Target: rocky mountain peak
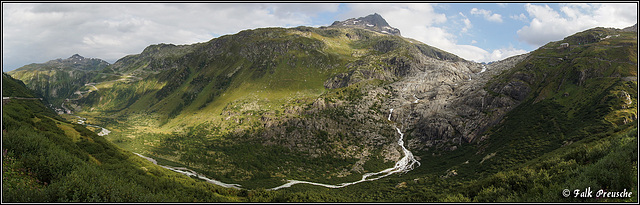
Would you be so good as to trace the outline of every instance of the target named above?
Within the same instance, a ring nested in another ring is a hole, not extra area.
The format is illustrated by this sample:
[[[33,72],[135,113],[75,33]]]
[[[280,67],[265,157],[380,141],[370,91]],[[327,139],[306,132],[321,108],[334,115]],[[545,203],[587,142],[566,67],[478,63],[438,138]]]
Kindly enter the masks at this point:
[[[346,27],[361,28],[381,33],[393,35],[401,35],[399,29],[391,27],[387,22],[381,15],[375,13],[364,17],[356,18],[351,18],[344,21],[335,21],[330,27]]]
[[[80,54],[75,54],[73,55],[66,60],[72,60],[70,61],[77,60],[82,60],[86,59],[84,57],[79,55]]]
[[[41,65],[46,66],[60,68],[71,68],[83,70],[98,70],[103,68],[109,65],[109,63],[103,60],[95,58],[86,58],[78,54],[74,54],[70,57],[65,59],[59,58],[55,60],[51,60]]]

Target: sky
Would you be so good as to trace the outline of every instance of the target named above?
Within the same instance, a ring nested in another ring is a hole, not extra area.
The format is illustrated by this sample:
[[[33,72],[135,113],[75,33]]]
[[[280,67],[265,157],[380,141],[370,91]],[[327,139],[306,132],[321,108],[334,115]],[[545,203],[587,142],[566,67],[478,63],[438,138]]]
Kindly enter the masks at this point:
[[[596,27],[626,28],[637,23],[638,2],[616,3],[419,3],[402,4],[398,3],[227,3],[38,3],[2,2],[2,70],[6,72],[31,63],[43,63],[50,60],[69,57],[76,53],[88,58],[99,58],[112,63],[125,56],[142,52],[147,46],[162,43],[181,45],[208,41],[223,35],[234,34],[243,30],[268,27],[329,26],[334,22],[379,13],[391,26],[399,29],[403,37],[411,38],[452,53],[465,59],[480,62],[490,62],[532,51],[549,42],[561,40],[565,37],[581,31]]]

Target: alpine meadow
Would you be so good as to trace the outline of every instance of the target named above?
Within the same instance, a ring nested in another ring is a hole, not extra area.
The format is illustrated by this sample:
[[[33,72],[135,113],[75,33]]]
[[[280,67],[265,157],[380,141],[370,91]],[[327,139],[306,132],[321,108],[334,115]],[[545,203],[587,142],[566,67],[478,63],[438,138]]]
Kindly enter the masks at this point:
[[[30,64],[2,74],[2,202],[495,202],[638,202],[638,31],[637,24],[624,29],[598,27],[585,30],[546,44],[530,52],[489,63],[477,63],[402,35],[378,13],[337,22],[328,26],[250,29],[189,45],[157,44],[146,47],[141,53],[122,57],[114,63],[77,54],[68,58]],[[588,188],[594,193],[587,197],[579,197]]]

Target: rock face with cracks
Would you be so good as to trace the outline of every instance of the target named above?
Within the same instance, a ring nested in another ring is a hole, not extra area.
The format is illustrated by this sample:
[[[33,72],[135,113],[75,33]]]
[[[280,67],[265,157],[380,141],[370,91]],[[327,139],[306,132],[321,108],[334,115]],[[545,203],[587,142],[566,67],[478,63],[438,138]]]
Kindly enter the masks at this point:
[[[513,81],[506,83],[487,83],[492,77],[526,59],[528,54],[512,57],[489,65],[466,61],[442,60],[419,53],[409,58],[392,63],[376,76],[370,75],[367,79],[354,82],[355,72],[340,74],[324,83],[338,88],[372,79],[389,80],[398,79],[385,86],[366,85],[360,89],[362,98],[352,101],[317,99],[307,107],[294,109],[296,113],[303,113],[311,117],[287,119],[285,123],[303,128],[293,132],[287,132],[284,126],[274,126],[262,135],[272,143],[287,141],[290,146],[318,155],[329,152],[338,154],[344,157],[354,157],[366,161],[371,154],[368,150],[383,148],[382,154],[386,161],[396,161],[403,156],[394,144],[393,131],[384,125],[390,121],[397,122],[411,137],[406,143],[408,150],[427,150],[433,147],[439,150],[447,151],[456,149],[461,143],[471,142],[492,125],[498,123],[505,114],[519,103],[529,92],[528,84],[521,81],[528,76],[515,76]],[[360,143],[345,149],[323,149],[321,145],[335,141],[343,134]],[[306,140],[305,136],[321,130],[327,132],[330,139],[318,142],[316,146],[301,145]],[[348,117],[340,117],[335,111],[345,112]],[[362,170],[357,162],[352,171]],[[390,116],[390,108],[394,109]]]
[[[462,142],[470,142],[480,135],[489,127],[499,122],[502,117],[511,109],[517,105],[530,91],[528,84],[518,80],[509,81],[505,84],[488,82],[492,77],[526,59],[529,55],[525,54],[506,59],[489,65],[469,62],[456,62],[428,59],[416,70],[412,70],[404,79],[391,84],[394,91],[394,96],[399,96],[388,106],[395,107],[393,119],[402,121],[413,137],[409,142],[409,149],[419,149],[426,150],[432,147],[443,150],[455,150]]]
[[[360,82],[354,78],[364,76],[365,79],[396,80],[386,88],[380,87],[373,88],[367,95],[374,93],[384,93],[390,97],[388,102],[381,102],[386,113],[391,108],[395,108],[391,121],[400,122],[413,138],[408,142],[409,149],[428,149],[434,146],[443,150],[455,150],[460,143],[472,141],[481,134],[489,127],[499,122],[501,118],[527,96],[530,91],[528,82],[533,77],[524,74],[516,75],[506,83],[489,83],[490,79],[505,70],[513,67],[527,58],[528,54],[519,55],[490,64],[482,64],[453,58],[447,59],[442,59],[437,55],[428,56],[421,52],[413,52],[409,57],[390,57],[382,60],[390,65],[374,75],[367,75],[355,68],[351,73],[340,74],[324,83],[326,87],[333,88],[351,85]]]

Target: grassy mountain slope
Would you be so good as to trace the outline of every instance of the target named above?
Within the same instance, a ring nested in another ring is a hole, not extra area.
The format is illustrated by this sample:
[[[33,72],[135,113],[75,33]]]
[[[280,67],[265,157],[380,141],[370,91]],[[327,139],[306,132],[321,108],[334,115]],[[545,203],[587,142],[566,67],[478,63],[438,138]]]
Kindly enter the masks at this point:
[[[532,53],[528,60],[505,72],[487,85],[488,89],[495,90],[505,85],[512,85],[521,84],[528,87],[529,93],[520,106],[509,115],[520,118],[513,124],[504,124],[495,128],[487,134],[514,135],[531,135],[534,140],[551,140],[556,148],[562,144],[569,144],[596,133],[603,132],[632,122],[637,119],[637,50],[637,40],[636,33],[626,32],[620,32],[618,37],[578,44],[571,44],[573,39],[585,39],[598,34],[603,31],[615,32],[615,30],[596,28],[567,37],[562,41],[550,43]],[[571,42],[569,48],[559,48],[559,44],[565,42]],[[529,155],[533,150],[527,149]],[[539,153],[548,152],[543,149]],[[542,136],[553,137],[546,139]]]
[[[27,65],[12,71],[8,72],[11,76],[24,82],[28,88],[32,89],[45,98],[51,103],[58,107],[66,98],[77,98],[74,93],[77,91],[97,75],[98,71],[103,69],[109,65],[109,63],[100,59],[86,58],[76,54],[66,59],[59,59],[53,60],[43,63],[35,63]]]
[[[20,97],[31,98],[35,97],[31,90],[29,90],[23,82],[15,79],[9,75],[3,72],[3,86],[2,93],[3,97]],[[4,86],[5,83],[8,86]]]
[[[98,136],[81,125],[68,122],[46,107],[39,100],[23,99],[11,99],[11,101],[3,105],[3,127],[2,140],[3,160],[2,202],[123,202],[146,201],[235,201],[242,200],[238,191],[225,189],[166,170],[115,146],[102,137]],[[20,82],[3,73],[3,95],[29,97],[34,95]]]

